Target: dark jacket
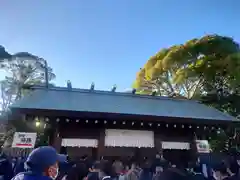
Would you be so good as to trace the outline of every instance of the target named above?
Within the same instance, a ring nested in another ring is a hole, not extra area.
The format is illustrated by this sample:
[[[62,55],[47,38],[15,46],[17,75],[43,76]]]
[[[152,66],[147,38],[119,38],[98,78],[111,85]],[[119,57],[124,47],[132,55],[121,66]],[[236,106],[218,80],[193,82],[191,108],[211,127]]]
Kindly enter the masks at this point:
[[[89,172],[87,176],[87,180],[99,180],[98,173],[99,172]]]
[[[161,178],[163,180],[188,180],[189,178],[186,173],[176,168],[170,168],[166,170],[162,173]]]
[[[224,179],[228,180],[239,180],[240,178],[236,175],[231,176]]]
[[[14,173],[14,175],[16,175],[22,172],[25,172],[26,171],[24,167],[25,159],[21,160],[19,161],[21,162],[17,162]]]
[[[151,168],[147,169],[149,168],[145,168],[141,171],[140,175],[139,180],[152,180],[153,176],[153,173],[151,172]]]
[[[4,180],[10,180],[13,176],[13,170],[11,162],[3,155],[0,157],[0,176],[3,176]]]
[[[194,174],[191,179],[194,180],[208,180],[202,175],[204,174]]]
[[[158,166],[163,167],[163,168],[167,167],[168,163],[165,159],[160,159],[156,158],[153,162],[151,168],[151,170],[154,174],[156,170],[157,165]]]

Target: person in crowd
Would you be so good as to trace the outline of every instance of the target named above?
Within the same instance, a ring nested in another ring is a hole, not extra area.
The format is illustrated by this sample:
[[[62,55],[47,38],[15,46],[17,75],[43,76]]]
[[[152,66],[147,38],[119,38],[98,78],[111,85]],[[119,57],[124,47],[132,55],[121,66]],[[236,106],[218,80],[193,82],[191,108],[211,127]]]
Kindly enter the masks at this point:
[[[83,157],[82,155],[81,161],[86,165],[87,169],[88,172],[92,167],[93,163],[93,162],[92,158],[90,156],[86,155],[84,155]]]
[[[162,167],[166,167],[167,162],[162,155],[158,154],[156,154],[156,156],[152,164],[152,168],[151,166],[152,170],[152,171],[154,174],[157,166]]]
[[[117,160],[115,160],[112,164],[113,173],[112,177],[113,179],[117,179],[119,180],[121,177],[121,180],[125,179],[124,178],[124,166],[122,162],[123,161]]]
[[[149,161],[147,159],[143,165],[142,171],[141,171],[140,175],[139,180],[152,180],[153,174],[151,170],[151,165]]]
[[[239,176],[239,166],[236,161],[237,160],[230,162],[229,167],[229,172],[230,170],[229,174],[231,175],[232,179],[240,179]]]
[[[156,154],[156,156],[152,164],[152,165],[151,169],[153,173],[155,173],[156,167],[161,165],[161,158],[160,154]]]
[[[177,165],[173,164],[172,167],[169,168],[164,171],[161,175],[161,179],[164,180],[188,180],[189,178],[189,177],[185,170],[184,171],[181,165]]]
[[[89,157],[85,156],[80,159],[72,160],[67,161],[67,156],[58,154],[54,148],[47,146],[43,147],[40,147],[33,150],[26,159],[21,159],[21,161],[17,163],[14,162],[15,157],[7,156],[1,152],[0,157],[0,180],[10,180],[13,176],[14,171],[18,174],[11,180],[31,180],[35,179],[48,180],[52,179],[61,180],[136,180],[198,180],[240,180],[239,167],[240,169],[240,158],[237,154],[222,158],[222,157],[215,159],[211,159],[204,161],[202,159],[200,163],[193,162],[187,165],[186,162],[178,161],[180,162],[175,162],[170,166],[168,161],[162,159],[161,155],[157,154],[155,158],[153,159],[144,158],[144,160],[139,158],[131,161],[124,161],[124,159],[118,160],[115,158],[110,162],[106,160],[94,161]],[[206,164],[206,173],[204,173],[202,163]],[[24,169],[24,164],[27,168],[27,170]],[[140,162],[145,162],[139,166]],[[207,170],[210,169],[211,173]],[[149,163],[151,159],[152,163]],[[214,163],[218,162],[217,165]]]
[[[188,177],[191,177],[191,179],[196,180],[206,180],[206,179],[203,174],[202,171],[201,165],[199,164],[195,165],[195,167],[193,169],[192,174]]]
[[[118,179],[119,180],[125,180],[126,177],[125,174],[126,173],[125,168],[122,161],[116,161],[113,163],[113,167],[114,171],[115,172]]]
[[[78,168],[76,164],[73,164],[70,168],[66,175],[63,175],[65,176],[61,179],[64,180],[81,180],[85,177],[84,176],[80,176],[78,175],[83,173],[81,173],[81,169],[78,169],[79,167]]]
[[[213,176],[215,180],[230,180],[231,178],[228,172],[226,164],[223,162],[219,162],[221,163],[217,163],[213,168]]]
[[[87,177],[89,171],[88,170],[87,166],[86,166],[85,162],[81,161],[79,161],[72,165],[70,169],[65,177],[66,180],[82,180]]]
[[[123,173],[124,167],[122,162],[118,160],[114,162],[113,165],[114,171],[118,174],[116,175],[121,175]]]
[[[154,173],[153,180],[159,180],[161,177],[162,172],[163,174],[163,167],[161,166],[156,166],[155,175]]]
[[[13,176],[13,180],[37,180],[35,179],[44,180],[54,180],[57,178],[59,171],[58,163],[61,162],[65,161],[62,156],[60,156],[54,148],[49,146],[44,146],[35,149],[30,153],[26,161],[27,170],[28,171],[17,174],[14,178]]]
[[[125,175],[130,169],[130,168],[129,164],[125,164],[123,172]]]
[[[109,161],[105,160],[101,160],[100,163],[99,179],[100,180],[112,180],[113,178],[113,169],[112,165]]]
[[[0,178],[4,180],[10,180],[13,176],[13,169],[12,164],[10,160],[7,156],[7,155],[2,152],[0,154]]]
[[[67,155],[63,154],[60,155],[65,159],[67,160],[63,162],[59,162],[59,177],[58,175],[57,180],[61,180],[65,178],[66,178],[66,176],[69,171],[71,167],[70,163],[69,163]]]
[[[21,172],[25,172],[25,164],[26,158],[22,157],[19,157],[16,163],[14,170],[14,175],[15,175]]]
[[[12,167],[14,170],[17,163],[17,158],[13,157],[12,160]]]
[[[92,164],[89,157],[86,155],[83,156],[79,159],[81,160],[76,163],[77,169],[81,169],[81,174],[80,176],[84,175],[82,176],[86,177],[88,174],[88,173],[92,166]]]
[[[126,174],[126,180],[138,180],[140,176],[141,169],[138,167],[137,163],[133,162],[130,169]]]
[[[238,168],[237,172],[237,176],[240,180],[240,155],[238,152],[236,159],[236,165],[237,167],[235,168]]]
[[[98,176],[100,169],[100,161],[96,161],[93,165],[90,171],[87,176],[86,180],[99,180],[99,176]]]
[[[135,157],[133,155],[129,155],[131,156],[128,156],[124,162],[124,164],[127,166],[125,167],[129,167],[128,171],[131,167],[131,165],[134,160],[135,162]],[[128,170],[126,168],[124,169]]]

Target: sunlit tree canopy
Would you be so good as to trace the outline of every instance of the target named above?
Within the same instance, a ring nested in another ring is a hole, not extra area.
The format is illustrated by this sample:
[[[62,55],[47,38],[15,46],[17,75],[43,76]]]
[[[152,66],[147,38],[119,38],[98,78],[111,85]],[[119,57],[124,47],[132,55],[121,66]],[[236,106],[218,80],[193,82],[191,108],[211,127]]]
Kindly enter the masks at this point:
[[[240,51],[239,44],[229,37],[214,35],[209,35],[196,39],[196,38],[179,45],[175,45],[161,50],[149,59],[144,66],[137,74],[137,76],[133,86],[141,93],[147,93],[155,91],[162,95],[174,95],[178,94],[190,99],[205,91],[206,85],[213,86],[226,86],[223,88],[228,88],[235,89],[239,88],[240,76]]]

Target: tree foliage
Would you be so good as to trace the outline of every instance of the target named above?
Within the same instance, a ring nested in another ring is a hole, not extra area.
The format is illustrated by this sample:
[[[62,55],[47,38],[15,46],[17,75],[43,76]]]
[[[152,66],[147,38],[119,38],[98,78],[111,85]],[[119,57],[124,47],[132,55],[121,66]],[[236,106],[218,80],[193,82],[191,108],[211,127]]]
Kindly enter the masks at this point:
[[[228,143],[229,145],[228,138],[229,138],[227,133],[224,131],[217,131],[217,133],[212,133],[212,134],[211,138],[212,137],[209,141],[210,145],[211,145],[211,149],[215,152],[221,152],[228,151]]]
[[[218,90],[210,92],[207,94],[201,97],[201,102],[205,104],[213,107],[223,112],[225,112],[231,114],[231,115],[237,117],[239,120],[240,116],[240,97],[239,93],[235,92],[230,93],[230,92],[225,91],[223,94],[221,91],[221,89],[218,89]]]
[[[221,88],[231,91],[235,91],[239,88],[240,76],[240,54],[239,56],[240,49],[238,44],[232,38],[216,35],[208,35],[197,39],[197,38],[186,42],[185,44],[175,45],[166,49],[163,49],[149,59],[142,69],[138,72],[134,86],[139,92],[148,93],[155,90],[164,95],[170,96],[178,94],[187,98],[194,98],[199,94]]]
[[[42,85],[45,80],[45,74],[47,71],[49,81],[55,78],[55,74],[54,74],[52,69],[48,65],[46,68],[46,60],[35,55],[31,54],[27,52],[20,52],[13,54],[8,53],[1,45],[0,48],[0,68],[6,75],[4,79],[0,81],[1,89],[1,109],[5,114],[8,110],[8,106],[28,93],[30,91],[24,88],[27,85]],[[11,121],[11,124],[8,125],[8,129],[7,138],[10,137],[15,130],[15,128],[19,128],[22,130],[23,127],[29,130],[29,127],[25,123],[20,120],[16,121]]]
[[[2,51],[7,53],[7,55],[2,54],[2,59],[0,59],[0,67],[6,74],[5,78],[1,82],[1,92],[2,106],[2,110],[5,111],[8,106],[8,105],[17,100],[27,91],[22,88],[26,85],[42,84],[45,80],[45,60],[39,57],[26,52],[21,52],[8,56],[10,55],[6,51]],[[46,67],[48,68],[48,74],[49,80],[55,79],[55,75],[50,67]]]
[[[144,66],[137,74],[133,87],[136,88],[138,93],[148,94],[154,91],[159,95],[163,95],[173,97],[184,97],[189,99],[193,98],[218,109],[224,112],[226,112],[236,117],[240,117],[240,48],[238,43],[231,38],[214,34],[215,35],[207,35],[200,38],[196,38],[179,45],[175,45],[168,48],[162,49],[148,60]],[[224,148],[225,144],[240,144],[239,135],[230,136],[225,134],[223,131],[216,135],[211,140],[212,148],[217,151]]]

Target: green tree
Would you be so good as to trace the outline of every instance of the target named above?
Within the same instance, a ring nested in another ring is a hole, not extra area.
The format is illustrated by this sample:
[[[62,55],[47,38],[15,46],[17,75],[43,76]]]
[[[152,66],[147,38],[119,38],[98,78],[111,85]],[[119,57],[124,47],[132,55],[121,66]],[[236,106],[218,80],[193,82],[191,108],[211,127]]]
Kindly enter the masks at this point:
[[[183,96],[190,99],[193,98],[198,98],[201,96],[195,96],[205,94],[209,92],[215,92],[221,90],[224,92],[226,91],[230,93],[237,92],[240,85],[240,49],[238,44],[231,38],[217,35],[208,35],[198,39],[192,39],[181,45],[175,45],[166,49],[160,50],[156,55],[152,56],[138,73],[133,86],[141,93],[148,93],[155,90],[161,94],[169,96],[176,95]]]
[[[150,76],[145,74],[147,70],[144,68],[145,69],[141,69],[137,76],[136,80],[134,83],[133,87],[137,89],[139,94],[150,94],[155,91],[157,95],[172,97],[177,97],[190,99],[195,98],[197,98],[199,94],[203,89],[203,85],[201,81],[201,80],[191,77],[193,78],[186,79],[180,83],[176,83],[174,79],[175,74],[174,73],[173,69],[167,70],[168,71],[164,71],[160,74],[157,74],[157,76]],[[154,71],[158,71],[159,70],[154,68],[149,70],[150,72],[152,71],[155,73]]]
[[[11,57],[11,54],[8,53],[3,46],[0,45],[0,60],[7,59]]]
[[[213,107],[220,110],[220,111],[228,113],[238,118],[239,120],[240,112],[240,96],[238,93],[234,92],[224,92],[222,95],[221,90],[215,90],[211,92],[209,92],[201,97],[201,102],[205,104]]]
[[[216,133],[211,133],[211,140],[210,138],[209,143],[211,147],[211,149],[215,152],[221,152],[228,151],[228,138],[229,138],[227,133],[224,131],[217,131],[217,133],[215,132]]]
[[[27,52],[21,52],[13,54],[12,55],[5,51],[3,47],[0,48],[0,66],[1,70],[5,72],[6,76],[0,83],[1,87],[1,105],[2,111],[6,113],[8,110],[8,106],[25,95],[30,91],[23,87],[31,85],[40,85],[44,84],[45,78],[45,72],[49,73],[48,74],[49,81],[55,78],[55,74],[54,74],[52,69],[48,65],[46,68],[46,60],[35,55],[33,55]],[[19,121],[9,121],[12,123],[8,125],[7,133],[6,134],[6,138],[11,138],[13,133],[14,133],[16,128],[19,130],[23,130],[27,128],[29,131],[29,126],[25,122]]]
[[[238,43],[231,38],[213,34],[215,35],[209,35],[187,41],[184,44],[176,45],[161,50],[149,59],[144,66],[138,73],[135,81],[132,87],[136,88],[138,93],[148,94],[154,91],[158,94],[173,97],[184,97],[188,99],[197,99],[210,106],[212,106],[224,112],[230,113],[236,117],[240,115],[240,100],[239,96],[240,80],[240,48]],[[211,140],[215,149],[220,149],[224,146],[221,141],[225,142],[225,135],[220,133]]]

